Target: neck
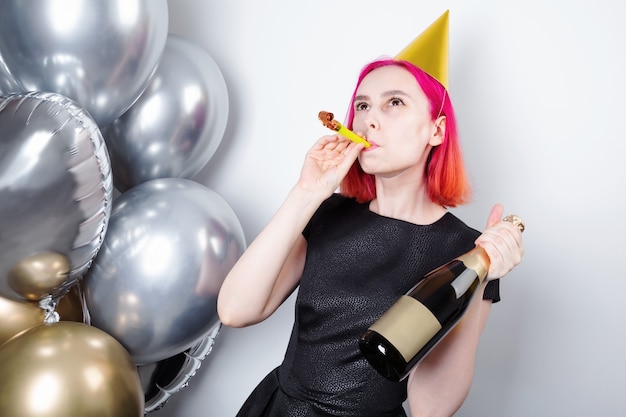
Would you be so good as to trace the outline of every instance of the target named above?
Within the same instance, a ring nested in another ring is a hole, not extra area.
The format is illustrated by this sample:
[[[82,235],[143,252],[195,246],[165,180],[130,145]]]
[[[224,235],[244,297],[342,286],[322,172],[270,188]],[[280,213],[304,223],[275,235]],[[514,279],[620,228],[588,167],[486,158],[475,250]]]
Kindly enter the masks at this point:
[[[370,204],[370,210],[381,215],[417,224],[429,224],[433,223],[439,219],[446,213],[446,209],[430,200],[427,194],[425,181],[422,180],[403,183],[377,178],[376,183],[377,197]]]

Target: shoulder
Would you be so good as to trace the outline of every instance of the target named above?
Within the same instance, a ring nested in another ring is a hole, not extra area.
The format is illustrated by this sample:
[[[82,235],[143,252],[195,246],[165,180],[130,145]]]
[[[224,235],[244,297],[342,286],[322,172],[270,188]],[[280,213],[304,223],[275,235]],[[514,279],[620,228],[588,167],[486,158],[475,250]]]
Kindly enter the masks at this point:
[[[447,251],[448,255],[457,256],[469,250],[475,246],[474,242],[481,233],[450,212],[447,212],[440,220],[433,224],[434,228],[430,231],[435,239],[439,239],[439,244]]]
[[[322,203],[321,207],[327,206],[328,207],[341,207],[354,206],[359,205],[355,198],[345,196],[339,193],[334,193],[329,197]]]
[[[481,232],[470,226],[450,212],[448,212],[442,219],[450,229],[455,241],[460,245],[456,247],[452,250],[458,251],[459,255],[474,247],[474,242]],[[487,299],[495,303],[500,302],[500,297],[499,280],[492,280],[488,282],[483,294],[483,299]]]
[[[452,233],[466,235],[475,239],[481,234],[481,232],[465,223],[465,222],[451,212],[447,212],[440,220],[438,223],[443,227],[447,229]]]
[[[350,217],[358,208],[363,206],[363,204],[359,203],[353,198],[347,197],[338,193],[334,193],[323,202],[313,215],[304,231],[304,236],[308,239],[310,235],[313,231],[320,230],[326,228],[328,224],[338,222],[342,218]]]
[[[331,213],[335,216],[343,212],[349,212],[357,209],[363,206],[363,204],[357,202],[355,198],[347,197],[338,193],[334,193],[322,203],[316,212],[313,217],[314,218],[324,217]]]

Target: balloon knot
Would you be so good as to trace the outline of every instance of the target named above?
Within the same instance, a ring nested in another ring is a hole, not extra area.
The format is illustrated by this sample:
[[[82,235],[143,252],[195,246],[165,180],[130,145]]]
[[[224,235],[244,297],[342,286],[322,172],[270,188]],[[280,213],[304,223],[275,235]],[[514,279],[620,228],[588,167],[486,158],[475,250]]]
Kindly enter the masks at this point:
[[[39,307],[45,311],[44,323],[49,324],[55,323],[59,322],[60,318],[59,314],[55,310],[56,306],[56,302],[53,300],[52,296],[48,295],[39,301]]]

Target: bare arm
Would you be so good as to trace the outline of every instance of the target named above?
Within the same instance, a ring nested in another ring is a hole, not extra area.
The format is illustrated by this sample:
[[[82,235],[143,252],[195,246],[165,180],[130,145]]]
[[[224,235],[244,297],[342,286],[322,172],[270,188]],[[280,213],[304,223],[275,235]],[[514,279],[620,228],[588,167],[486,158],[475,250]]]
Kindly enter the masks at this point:
[[[486,285],[486,280],[477,293],[464,316],[454,329],[429,353],[409,375],[408,388],[408,397],[410,410],[413,417],[450,417],[461,407],[469,392],[473,377],[476,353],[481,335],[486,324],[492,305],[491,300],[483,300],[482,296]],[[497,203],[492,209],[487,222],[487,227],[475,243],[483,248],[488,254],[491,262],[487,278],[489,280],[503,277],[520,262],[524,252],[520,229],[510,223],[501,221],[503,211],[503,207]]]
[[[482,295],[484,284],[482,290],[477,293],[467,312],[458,324],[419,364],[409,375],[408,386],[408,399],[410,411],[413,417],[450,417],[461,407],[469,392],[473,377],[476,353],[479,340],[486,323],[492,304],[491,300],[483,300]]]
[[[314,201],[304,192],[297,188],[294,188],[278,211],[263,230],[249,246],[228,274],[221,287],[218,298],[218,313],[221,321],[226,325],[233,327],[241,327],[258,323],[272,314],[293,291],[297,285],[304,265],[306,246],[306,241],[301,233],[307,222],[321,202]]]
[[[225,278],[219,293],[217,307],[220,320],[226,325],[233,327],[242,327],[260,322],[273,313],[297,286],[304,266],[306,250],[306,241],[302,235],[302,231],[321,203],[334,192],[364,145],[354,143],[336,135],[322,137],[308,152],[298,182],[268,224],[249,246]]]

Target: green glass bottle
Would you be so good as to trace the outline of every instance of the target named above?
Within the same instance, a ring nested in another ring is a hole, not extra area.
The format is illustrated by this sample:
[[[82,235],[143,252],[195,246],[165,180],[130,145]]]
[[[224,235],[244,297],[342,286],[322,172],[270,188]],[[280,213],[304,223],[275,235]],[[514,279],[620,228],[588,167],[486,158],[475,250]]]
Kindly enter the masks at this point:
[[[366,359],[380,374],[393,381],[400,381],[407,377],[410,372],[429,351],[459,322],[488,272],[490,262],[486,253],[480,246],[475,248],[430,272],[413,287],[410,291],[403,295],[374,323],[359,338],[359,346]],[[525,226],[519,217],[511,215],[503,219],[515,224],[523,231]]]

